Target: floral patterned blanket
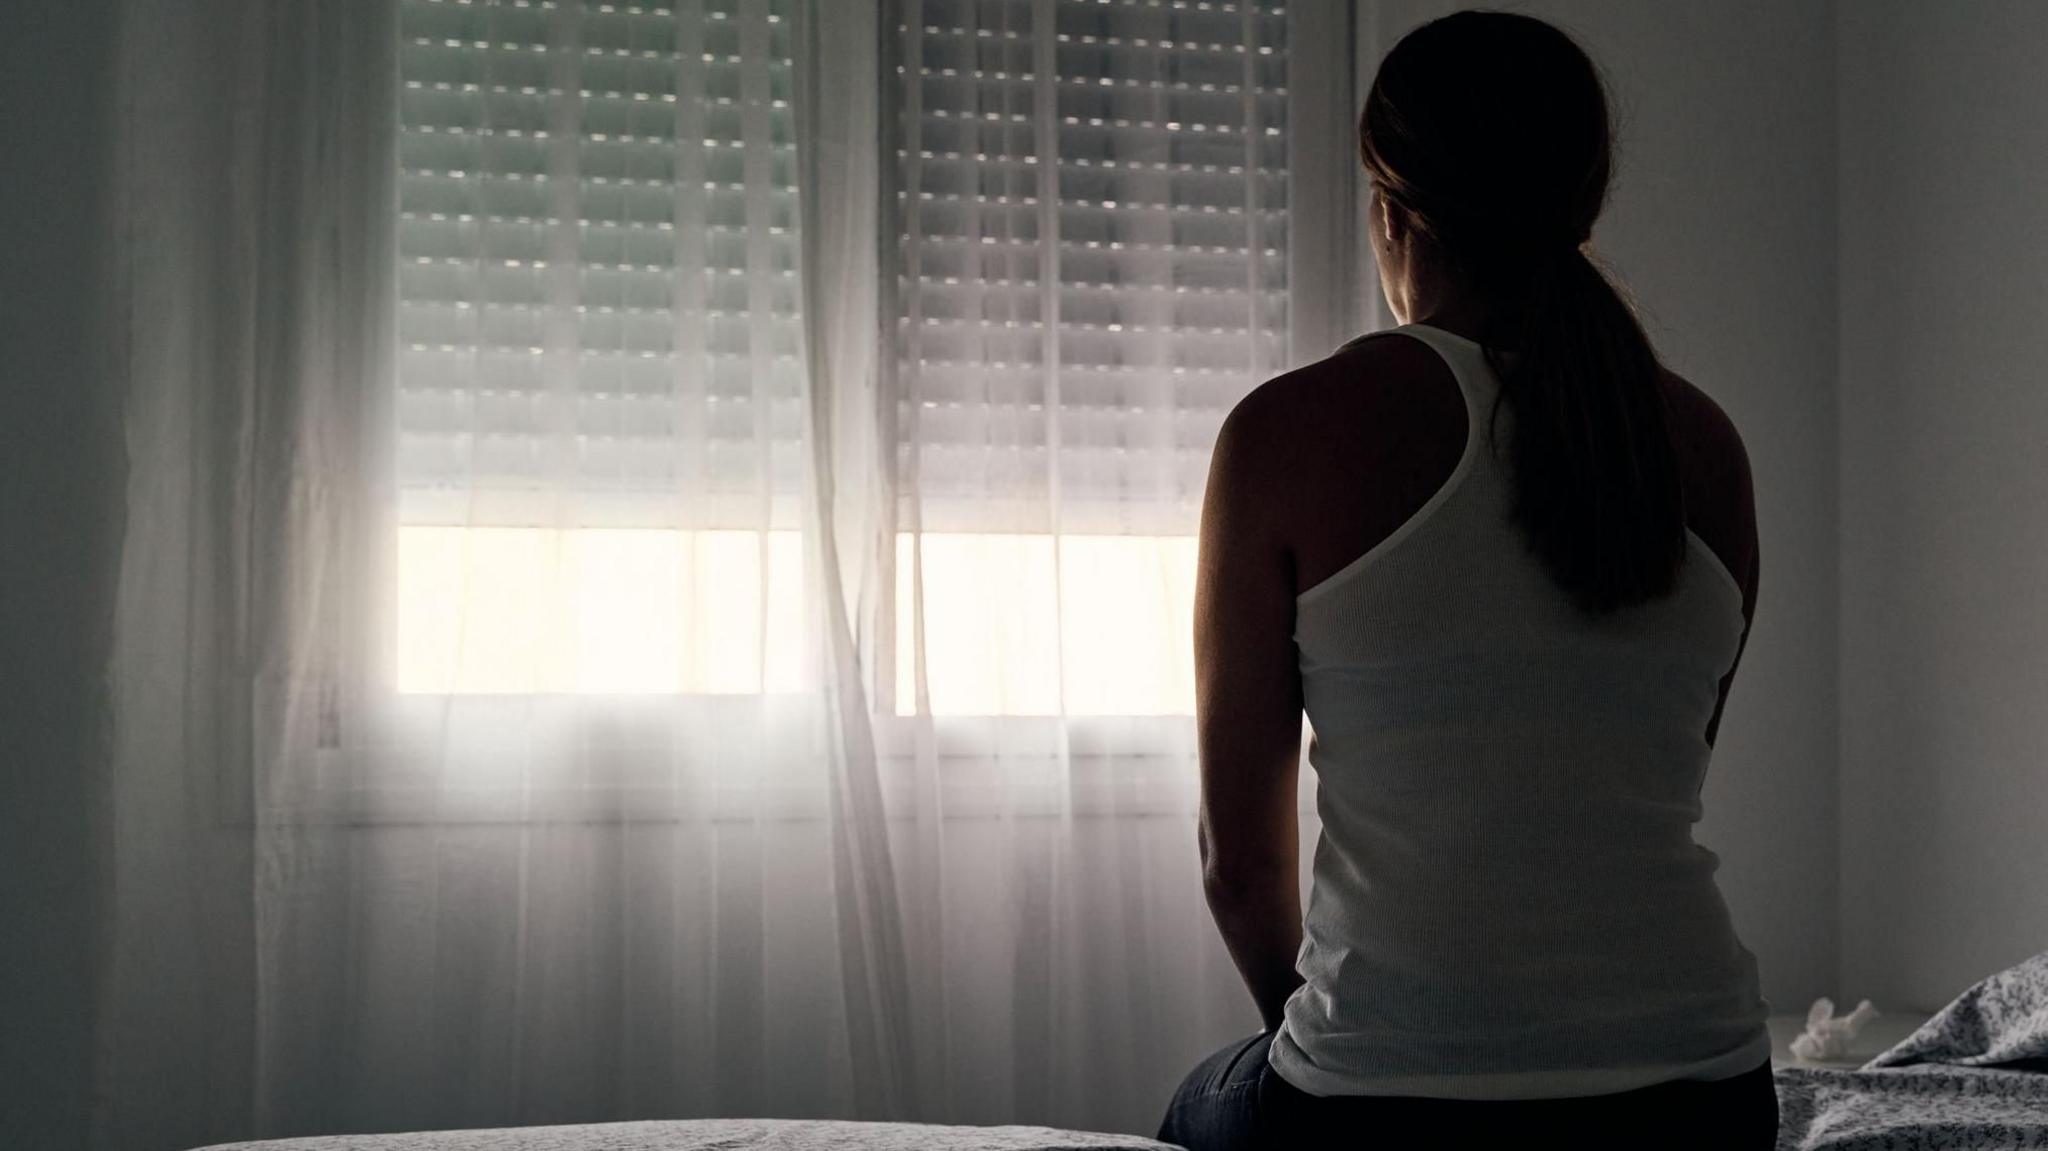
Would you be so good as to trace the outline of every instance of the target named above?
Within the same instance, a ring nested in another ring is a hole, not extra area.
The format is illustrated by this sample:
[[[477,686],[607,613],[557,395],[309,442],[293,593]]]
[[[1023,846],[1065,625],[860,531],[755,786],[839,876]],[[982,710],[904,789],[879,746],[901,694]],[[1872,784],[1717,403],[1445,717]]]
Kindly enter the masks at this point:
[[[1905,1040],[1853,1071],[1781,1067],[1775,1075],[1781,1111],[1778,1151],[1921,1151],[1925,1149],[2048,1148],[2048,951],[1974,985]]]

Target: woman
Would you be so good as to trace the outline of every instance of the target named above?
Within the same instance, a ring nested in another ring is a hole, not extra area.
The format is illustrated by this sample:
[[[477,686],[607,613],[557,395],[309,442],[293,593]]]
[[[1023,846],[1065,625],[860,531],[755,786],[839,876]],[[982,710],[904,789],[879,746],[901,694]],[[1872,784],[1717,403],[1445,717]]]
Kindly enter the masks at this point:
[[[1401,325],[1261,387],[1235,409],[1219,435],[1204,514],[1196,629],[1204,874],[1210,907],[1266,1027],[1209,1058],[1180,1087],[1160,1136],[1191,1148],[1516,1145],[1769,1148],[1778,1117],[1754,957],[1738,941],[1712,876],[1718,860],[1692,840],[1700,786],[1756,598],[1757,552],[1747,456],[1733,425],[1711,399],[1660,366],[1635,316],[1581,250],[1608,192],[1612,141],[1603,84],[1585,52],[1553,25],[1515,14],[1464,12],[1415,29],[1386,57],[1361,115],[1360,137],[1381,286]],[[1297,881],[1296,764],[1305,709],[1323,827],[1305,921]]]

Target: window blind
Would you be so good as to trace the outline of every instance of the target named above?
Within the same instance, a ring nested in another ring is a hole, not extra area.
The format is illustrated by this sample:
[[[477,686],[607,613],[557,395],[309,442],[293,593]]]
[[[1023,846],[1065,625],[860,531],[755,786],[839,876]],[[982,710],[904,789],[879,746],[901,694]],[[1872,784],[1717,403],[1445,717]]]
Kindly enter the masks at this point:
[[[791,99],[791,0],[708,0],[623,4],[551,0],[402,0],[399,275],[399,466],[403,522],[414,524],[749,528],[792,525],[802,466],[797,263],[798,211]]]
[[[618,4],[579,0],[401,0],[398,283],[396,683],[401,694],[744,694],[796,690],[808,672],[798,512],[804,473],[797,166],[793,100],[793,0],[683,0]]]
[[[1285,366],[1288,328],[1287,15],[1280,3],[1240,0],[896,0],[895,324],[899,454],[908,523],[929,531],[1067,532],[1172,535],[1192,533],[1215,435],[1226,411],[1258,381]]]

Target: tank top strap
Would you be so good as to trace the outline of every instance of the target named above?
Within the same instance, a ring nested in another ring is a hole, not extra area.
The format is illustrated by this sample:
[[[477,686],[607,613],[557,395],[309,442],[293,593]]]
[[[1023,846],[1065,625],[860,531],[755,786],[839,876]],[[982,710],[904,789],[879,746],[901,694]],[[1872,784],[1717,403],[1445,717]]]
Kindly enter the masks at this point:
[[[1468,402],[1489,400],[1498,389],[1499,383],[1482,345],[1462,335],[1426,324],[1410,323],[1389,330],[1416,339],[1430,346],[1449,366]]]

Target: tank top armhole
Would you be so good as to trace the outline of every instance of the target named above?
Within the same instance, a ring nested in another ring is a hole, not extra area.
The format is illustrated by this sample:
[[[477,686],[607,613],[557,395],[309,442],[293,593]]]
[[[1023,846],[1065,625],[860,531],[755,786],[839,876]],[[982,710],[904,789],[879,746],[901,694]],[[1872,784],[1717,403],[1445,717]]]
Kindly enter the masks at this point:
[[[1451,372],[1465,407],[1467,424],[1464,448],[1450,475],[1420,507],[1385,537],[1335,572],[1298,594],[1296,600],[1298,607],[1311,603],[1353,578],[1402,542],[1431,518],[1461,485],[1473,466],[1479,450],[1481,414],[1474,399],[1473,390],[1458,362],[1434,336],[1449,336],[1474,348],[1469,341],[1426,325],[1410,324],[1398,327],[1385,334],[1405,335],[1431,348]]]

